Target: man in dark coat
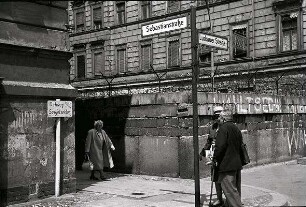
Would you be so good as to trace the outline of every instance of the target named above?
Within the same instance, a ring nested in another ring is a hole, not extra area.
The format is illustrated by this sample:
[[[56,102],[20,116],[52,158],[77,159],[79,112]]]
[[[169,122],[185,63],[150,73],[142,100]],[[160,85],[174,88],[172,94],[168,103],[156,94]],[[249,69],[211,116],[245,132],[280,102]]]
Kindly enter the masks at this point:
[[[214,150],[215,143],[217,132],[219,125],[219,116],[223,109],[223,107],[221,106],[216,106],[215,108],[214,106],[213,112],[212,123],[211,121],[210,126],[208,138],[206,143],[200,152],[200,160],[202,160],[202,158],[201,156],[206,157],[206,150]],[[211,172],[212,176],[212,180],[215,184],[216,193],[217,195],[217,201],[216,201],[211,205],[214,206],[222,206],[223,204],[222,191],[221,184],[217,182],[218,180],[218,171],[217,166],[213,165],[212,164]],[[208,165],[212,163],[210,162],[205,163]]]
[[[216,138],[216,142],[213,161],[214,160],[218,168],[219,176],[217,181],[221,183],[222,189],[226,197],[227,203],[231,206],[242,206],[241,199],[241,173],[242,165],[240,157],[240,152],[242,141],[242,134],[238,127],[233,123],[233,116],[231,110],[225,110],[221,112],[219,117],[220,123]]]

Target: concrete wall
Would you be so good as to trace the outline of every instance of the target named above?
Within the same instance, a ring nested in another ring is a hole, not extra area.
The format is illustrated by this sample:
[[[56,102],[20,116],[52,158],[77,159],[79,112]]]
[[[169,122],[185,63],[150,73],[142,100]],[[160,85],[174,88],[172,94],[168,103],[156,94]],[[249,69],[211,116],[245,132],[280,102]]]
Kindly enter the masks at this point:
[[[87,130],[91,128],[94,120],[103,119],[106,131],[111,137],[116,149],[114,153],[115,171],[128,173],[158,175],[187,178],[193,177],[193,168],[192,101],[190,92],[178,92],[174,93],[160,93],[113,97],[106,99],[79,100],[76,104],[76,127],[83,125],[83,129],[76,129],[76,153],[83,155],[83,145]],[[203,147],[207,139],[213,106],[220,105],[232,108],[235,114],[235,122],[242,131],[244,140],[248,146],[251,159],[250,166],[293,159],[306,153],[305,110],[306,105],[305,98],[278,96],[243,94],[199,93],[198,97],[199,107],[199,151]],[[210,168],[200,161],[200,173],[202,177],[210,174]],[[77,163],[83,161],[77,159]]]
[[[5,206],[8,204],[24,202],[34,198],[41,198],[47,196],[54,195],[55,191],[55,118],[47,118],[47,98],[37,97],[1,97],[0,104],[1,115],[0,124],[0,132],[1,136],[0,145],[0,159],[1,163],[0,174],[0,206]],[[62,146],[61,153],[62,157],[61,162],[62,166],[61,193],[75,192],[75,170],[74,117],[63,119],[61,123],[61,132]]]

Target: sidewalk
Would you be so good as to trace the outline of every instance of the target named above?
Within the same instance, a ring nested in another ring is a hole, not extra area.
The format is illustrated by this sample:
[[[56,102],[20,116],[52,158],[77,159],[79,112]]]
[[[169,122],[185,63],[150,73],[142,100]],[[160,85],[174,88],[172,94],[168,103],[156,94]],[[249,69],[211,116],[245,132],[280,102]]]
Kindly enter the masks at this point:
[[[195,200],[194,191],[194,180],[174,178],[140,175],[131,175],[112,173],[107,173],[105,177],[110,178],[106,181],[89,181],[89,174],[78,170],[77,174],[78,184],[77,186],[78,192],[64,195],[57,198],[52,197],[37,201],[15,205],[9,207],[40,207],[45,206],[51,207],[55,206],[60,207],[67,207],[71,206],[84,207],[170,207],[195,207],[194,200]],[[242,201],[245,206],[280,206],[289,205],[288,198],[284,195],[265,189],[248,185],[242,184]],[[205,178],[200,180],[201,194],[201,200],[202,206],[208,206],[209,202],[211,185],[210,178]],[[216,195],[213,193],[213,201],[216,201]]]

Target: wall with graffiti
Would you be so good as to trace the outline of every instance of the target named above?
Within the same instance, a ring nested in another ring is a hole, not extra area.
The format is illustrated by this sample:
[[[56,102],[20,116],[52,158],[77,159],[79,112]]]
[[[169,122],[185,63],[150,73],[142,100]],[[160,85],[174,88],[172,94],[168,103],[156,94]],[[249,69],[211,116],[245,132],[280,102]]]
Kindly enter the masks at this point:
[[[87,130],[91,128],[94,120],[100,119],[104,121],[105,129],[110,136],[117,149],[113,154],[115,165],[114,171],[129,173],[159,175],[176,177],[191,178],[193,174],[193,120],[192,93],[186,92],[137,94],[97,99],[80,100],[76,102],[76,156],[83,155],[84,141],[86,137]],[[242,132],[244,140],[248,147],[251,159],[249,166],[294,159],[299,156],[306,156],[305,126],[306,116],[305,110],[306,98],[248,94],[210,93],[200,92],[198,96],[199,134],[199,151],[203,147],[207,139],[214,106],[220,105],[233,110],[235,122]],[[210,174],[210,168],[200,161],[200,173],[202,177]],[[81,160],[77,160],[77,166],[81,165]]]

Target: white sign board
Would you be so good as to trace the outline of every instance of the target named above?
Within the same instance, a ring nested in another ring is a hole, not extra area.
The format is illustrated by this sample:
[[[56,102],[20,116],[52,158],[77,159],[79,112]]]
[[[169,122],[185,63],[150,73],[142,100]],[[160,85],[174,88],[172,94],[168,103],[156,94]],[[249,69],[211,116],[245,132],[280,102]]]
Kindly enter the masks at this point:
[[[48,101],[47,106],[47,111],[48,117],[72,117],[72,101]]]
[[[146,36],[160,33],[167,32],[179,29],[186,28],[187,26],[187,17],[181,17],[183,18],[179,18],[165,21],[147,25],[142,26],[142,36]]]
[[[215,35],[209,34],[205,34],[199,33],[198,36],[199,40],[199,44],[202,44],[207,45],[207,46],[216,48],[226,50],[228,49],[228,39],[223,37],[220,37]]]

